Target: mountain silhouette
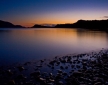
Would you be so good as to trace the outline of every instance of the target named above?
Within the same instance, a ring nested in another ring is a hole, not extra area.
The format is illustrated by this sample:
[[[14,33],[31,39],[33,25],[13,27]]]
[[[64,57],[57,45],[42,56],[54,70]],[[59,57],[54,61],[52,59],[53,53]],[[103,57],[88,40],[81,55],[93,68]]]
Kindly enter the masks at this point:
[[[0,28],[26,28],[20,25],[15,25],[9,22],[0,20]]]
[[[35,25],[30,28],[49,28],[49,26],[45,26],[36,24]]]
[[[58,24],[53,27],[49,26],[45,26],[36,24],[30,28],[82,28],[94,30],[96,29],[97,30],[103,30],[108,31],[108,19],[106,20],[79,20],[76,22],[72,24]],[[26,28],[20,25],[15,25],[9,22],[0,20],[0,28]]]
[[[15,25],[15,28],[26,28],[20,25]]]
[[[71,24],[58,24],[54,27],[57,28],[80,28],[93,29],[106,30],[108,30],[108,19],[106,20],[79,20],[75,23]]]

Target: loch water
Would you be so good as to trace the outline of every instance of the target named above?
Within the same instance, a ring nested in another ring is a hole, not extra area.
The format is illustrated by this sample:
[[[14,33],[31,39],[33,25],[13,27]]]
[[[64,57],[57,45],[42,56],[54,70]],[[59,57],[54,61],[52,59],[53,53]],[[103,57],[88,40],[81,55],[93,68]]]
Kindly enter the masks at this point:
[[[103,48],[107,49],[108,45],[108,33],[100,31],[92,31],[88,30],[71,28],[72,29],[64,28],[32,28],[18,29],[4,28],[6,29],[2,28],[0,30],[0,64],[2,65],[7,64],[11,64],[21,62],[25,62],[35,60],[46,59],[50,59],[56,56],[58,56],[72,54],[76,53],[76,54],[88,52],[99,50]]]

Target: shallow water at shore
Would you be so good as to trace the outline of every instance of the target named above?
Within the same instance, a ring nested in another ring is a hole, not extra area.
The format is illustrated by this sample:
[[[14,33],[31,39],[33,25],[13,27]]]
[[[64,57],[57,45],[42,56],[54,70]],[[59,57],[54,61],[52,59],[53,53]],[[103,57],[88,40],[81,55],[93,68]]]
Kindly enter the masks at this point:
[[[100,85],[105,84],[103,85],[107,85],[107,71],[106,73],[108,62],[107,64],[108,58],[108,50],[102,49],[101,51],[86,53],[74,55],[68,55],[60,57],[61,56],[57,56],[50,60],[44,59],[45,60],[34,61],[26,62],[21,64],[21,63],[11,66],[6,66],[8,67],[1,66],[0,69],[0,80],[1,78],[0,84],[5,85],[41,85],[45,84],[46,85],[82,85],[80,84],[88,85],[89,82],[89,85],[98,85],[95,83],[100,83]],[[99,79],[95,81],[94,79],[98,79],[97,78]],[[100,80],[101,78],[101,82]]]

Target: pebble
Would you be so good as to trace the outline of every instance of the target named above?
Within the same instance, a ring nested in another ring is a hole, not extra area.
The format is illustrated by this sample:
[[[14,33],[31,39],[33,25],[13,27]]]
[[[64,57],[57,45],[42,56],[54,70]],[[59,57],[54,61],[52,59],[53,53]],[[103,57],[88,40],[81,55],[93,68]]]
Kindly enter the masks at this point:
[[[14,80],[10,80],[8,83],[8,85],[15,85],[15,81]]]
[[[22,66],[21,66],[16,67],[20,70],[18,71],[22,71],[26,69]]]

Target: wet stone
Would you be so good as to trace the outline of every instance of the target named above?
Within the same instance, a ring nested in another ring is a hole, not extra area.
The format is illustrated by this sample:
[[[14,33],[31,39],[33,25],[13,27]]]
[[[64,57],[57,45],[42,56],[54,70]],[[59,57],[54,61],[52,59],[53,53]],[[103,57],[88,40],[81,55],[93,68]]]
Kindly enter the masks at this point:
[[[21,74],[17,76],[17,79],[26,79],[26,77],[22,74]]]
[[[22,71],[26,69],[22,66],[21,66],[16,67],[20,70],[18,71]]]
[[[48,83],[45,85],[55,85],[52,83]]]
[[[40,71],[38,71],[31,73],[30,76],[39,76],[41,74]]]
[[[62,81],[58,81],[57,84],[58,85],[64,85]]]
[[[97,82],[93,85],[102,85],[102,83],[101,82]]]
[[[32,64],[30,63],[32,62],[28,62],[24,63],[24,65]]]
[[[64,67],[62,66],[60,66],[60,69],[64,69]]]
[[[64,76],[68,75],[65,71],[63,74]]]
[[[40,67],[38,68],[42,67],[42,65],[38,65],[35,67]]]
[[[44,60],[40,60],[42,64],[44,61]]]
[[[72,68],[76,67],[74,66],[76,65],[71,65]]]
[[[15,81],[14,80],[10,80],[8,83],[8,85],[15,85]]]
[[[52,66],[51,69],[54,69],[54,66]]]
[[[45,81],[47,79],[41,78],[38,79],[41,81]]]
[[[68,69],[68,66],[66,66],[65,69]]]
[[[63,73],[63,71],[59,69],[58,70],[57,69],[58,73]]]
[[[7,69],[7,74],[10,76],[14,75],[13,74],[13,72],[9,69],[8,71]]]
[[[56,80],[50,79],[49,80],[50,82],[54,82]]]
[[[30,82],[26,82],[25,85],[36,85],[34,83]]]
[[[59,61],[55,63],[57,63],[59,66],[60,62]]]
[[[53,76],[53,74],[51,73],[48,74],[51,76]]]
[[[77,77],[82,75],[82,72],[73,72],[73,76]]]

